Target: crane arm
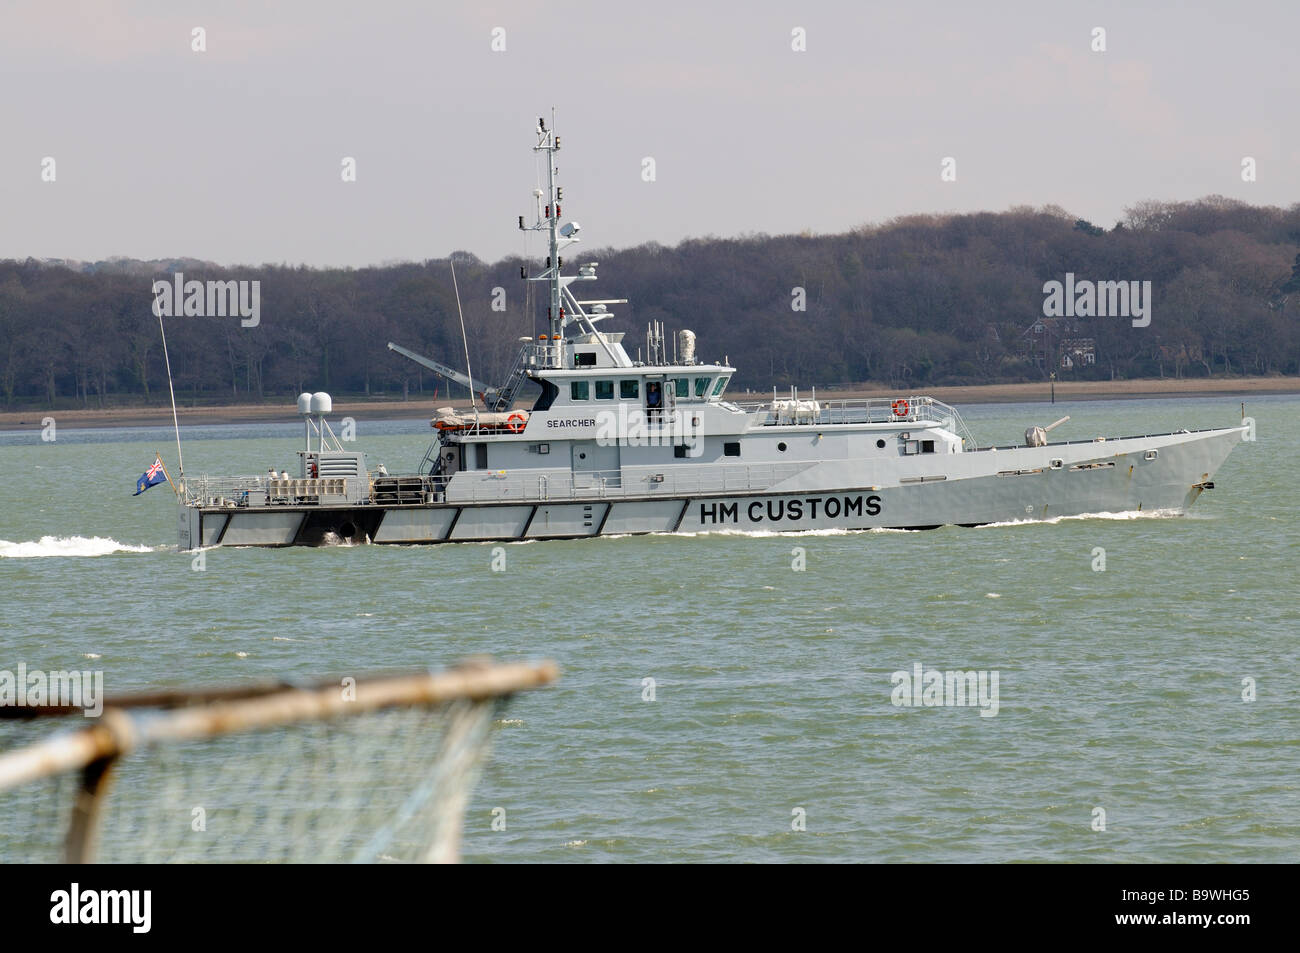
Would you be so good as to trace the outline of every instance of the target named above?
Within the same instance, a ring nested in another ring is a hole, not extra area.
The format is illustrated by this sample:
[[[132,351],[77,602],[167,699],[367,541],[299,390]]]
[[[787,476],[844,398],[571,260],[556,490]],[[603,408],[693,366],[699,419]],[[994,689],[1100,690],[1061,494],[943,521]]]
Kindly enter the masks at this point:
[[[386,347],[410,359],[443,377],[467,387],[477,394],[484,394],[488,389],[464,374],[448,366],[421,355],[390,341]]]

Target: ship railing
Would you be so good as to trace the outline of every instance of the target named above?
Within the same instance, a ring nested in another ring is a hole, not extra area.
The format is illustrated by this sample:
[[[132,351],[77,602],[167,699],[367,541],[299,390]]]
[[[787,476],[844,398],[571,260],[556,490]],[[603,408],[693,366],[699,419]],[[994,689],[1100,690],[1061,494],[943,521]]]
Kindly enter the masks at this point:
[[[267,476],[186,477],[181,498],[185,505],[194,506],[229,508],[250,505],[249,494],[254,493],[256,503],[318,503],[322,496],[332,497],[331,502],[340,502],[338,498],[345,495],[345,480],[338,478],[284,478]],[[451,477],[422,474],[372,474],[368,477],[368,491],[360,502],[390,504],[420,504],[439,501]]]
[[[765,491],[813,466],[816,462],[714,466],[688,465],[638,468],[634,470],[581,471],[573,474],[552,472],[540,475],[519,474],[511,471],[467,471],[457,474],[448,487],[444,499],[449,503],[466,503],[514,501],[529,503],[549,501],[659,497],[683,497],[734,492],[738,494]]]
[[[902,423],[935,424],[956,433],[964,439],[967,449],[976,449],[976,442],[960,414],[955,408],[932,397],[914,395],[903,397],[835,399],[778,399],[774,401],[737,403],[739,408],[754,417],[756,426],[822,426],[838,424],[887,423]]]
[[[1176,431],[1148,434],[1134,434],[1122,436],[1109,436],[1085,438],[1079,438],[1071,440],[1050,441],[1042,446],[1051,447],[1056,447],[1089,444],[1097,444],[1104,448],[1107,443],[1113,443],[1126,440],[1149,439],[1164,437],[1207,433],[1225,429],[1230,430],[1235,428],[1213,428],[1183,429]],[[1023,443],[1004,445],[991,445],[980,449],[987,451],[1002,451],[1027,449]]]
[[[249,491],[266,491],[271,483],[281,480],[278,476],[273,478],[269,474],[260,476],[210,477],[206,475],[195,477],[185,477],[182,498],[186,505],[197,506],[231,506],[246,505]]]

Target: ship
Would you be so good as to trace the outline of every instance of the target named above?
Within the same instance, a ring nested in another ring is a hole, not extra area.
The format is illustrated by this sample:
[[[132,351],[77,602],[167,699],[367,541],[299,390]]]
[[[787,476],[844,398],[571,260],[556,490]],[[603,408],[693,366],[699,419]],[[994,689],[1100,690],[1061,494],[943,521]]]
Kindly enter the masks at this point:
[[[327,420],[333,401],[324,391],[297,398],[305,433],[295,468],[248,476],[181,478],[177,484],[180,548],[309,546],[579,539],[627,534],[898,529],[913,530],[1127,512],[1185,513],[1205,490],[1248,426],[1051,442],[1047,434],[1060,423],[1027,429],[1023,446],[978,446],[957,409],[929,396],[908,393],[884,398],[826,399],[794,388],[761,401],[733,400],[728,393],[736,368],[700,359],[695,333],[654,322],[633,342],[607,324],[627,299],[579,297],[595,279],[599,263],[585,260],[566,273],[562,253],[579,242],[580,224],[564,218],[554,162],[562,141],[539,118],[534,149],[546,162],[546,188],[533,190],[537,209],[531,223],[519,216],[518,227],[545,235],[548,253],[544,266],[520,276],[546,292],[546,330],[522,340],[512,369],[501,386],[487,387],[465,373],[390,341],[389,348],[468,388],[471,406],[435,408],[432,443],[414,472],[402,474],[369,467],[364,451],[344,447]]]

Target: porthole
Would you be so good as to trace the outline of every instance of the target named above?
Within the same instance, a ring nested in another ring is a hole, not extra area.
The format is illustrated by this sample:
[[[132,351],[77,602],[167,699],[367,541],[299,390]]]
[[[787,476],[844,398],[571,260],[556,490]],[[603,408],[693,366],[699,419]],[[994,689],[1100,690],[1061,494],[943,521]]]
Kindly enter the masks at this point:
[[[875,442],[878,449],[884,449],[886,445],[886,441],[883,439],[879,439]]]
[[[780,442],[777,446],[778,451],[783,452],[787,451],[787,444],[784,442]]]

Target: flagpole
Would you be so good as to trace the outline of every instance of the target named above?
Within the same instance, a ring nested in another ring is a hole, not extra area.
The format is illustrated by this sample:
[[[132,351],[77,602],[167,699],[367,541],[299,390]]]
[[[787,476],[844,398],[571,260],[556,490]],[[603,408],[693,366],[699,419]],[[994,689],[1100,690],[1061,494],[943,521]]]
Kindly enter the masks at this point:
[[[167,374],[178,454],[178,473],[183,482],[183,460],[173,383],[168,351],[165,335],[165,329],[162,314],[158,314]],[[172,485],[179,499],[179,491],[174,483]],[[170,476],[167,481],[171,483]]]
[[[476,428],[478,426],[479,418],[473,387],[473,381],[464,322],[460,301],[457,282],[454,267],[454,260],[448,258],[451,271],[460,320],[460,324],[466,359],[467,373],[469,380],[468,386],[471,406],[474,416]]]
[[[178,500],[180,499],[180,492],[176,484],[172,481],[164,463],[161,460],[161,455],[156,452],[156,459],[161,464],[163,473],[174,492]]]

